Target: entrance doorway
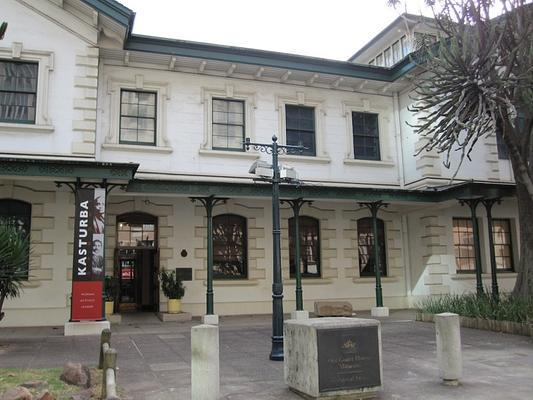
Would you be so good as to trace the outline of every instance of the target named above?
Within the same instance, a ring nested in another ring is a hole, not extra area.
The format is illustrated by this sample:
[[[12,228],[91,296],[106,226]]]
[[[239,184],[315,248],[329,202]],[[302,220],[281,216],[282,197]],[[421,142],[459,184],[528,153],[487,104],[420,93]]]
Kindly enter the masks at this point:
[[[159,270],[157,236],[157,217],[144,213],[135,212],[121,215],[117,217],[117,241],[115,253],[115,275],[119,281],[118,308],[120,312],[137,311],[158,311],[159,303],[159,287],[158,274]]]

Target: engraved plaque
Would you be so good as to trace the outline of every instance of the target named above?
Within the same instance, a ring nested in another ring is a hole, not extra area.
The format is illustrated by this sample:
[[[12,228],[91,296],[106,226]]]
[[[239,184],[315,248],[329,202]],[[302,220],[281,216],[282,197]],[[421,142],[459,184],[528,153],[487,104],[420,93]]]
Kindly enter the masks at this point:
[[[361,327],[317,329],[319,382],[319,392],[356,389],[381,386],[378,333],[378,326],[361,326]]]
[[[176,273],[177,277],[180,277],[182,281],[192,281],[192,268],[176,268]]]

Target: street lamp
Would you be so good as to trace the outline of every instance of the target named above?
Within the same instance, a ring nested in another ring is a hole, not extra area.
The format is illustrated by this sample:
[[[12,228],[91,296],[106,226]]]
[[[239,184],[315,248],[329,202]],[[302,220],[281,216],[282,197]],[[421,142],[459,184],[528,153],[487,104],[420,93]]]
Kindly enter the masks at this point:
[[[272,294],[273,304],[272,327],[272,346],[269,358],[275,361],[283,361],[284,357],[283,346],[283,289],[281,267],[280,225],[279,204],[279,194],[280,172],[278,162],[278,155],[287,153],[289,150],[302,152],[305,148],[303,146],[279,145],[277,142],[278,138],[274,134],[271,144],[259,143],[252,143],[249,138],[245,138],[245,147],[247,151],[252,146],[256,150],[272,155],[272,177],[270,180],[272,183],[272,214],[273,260],[273,277]]]

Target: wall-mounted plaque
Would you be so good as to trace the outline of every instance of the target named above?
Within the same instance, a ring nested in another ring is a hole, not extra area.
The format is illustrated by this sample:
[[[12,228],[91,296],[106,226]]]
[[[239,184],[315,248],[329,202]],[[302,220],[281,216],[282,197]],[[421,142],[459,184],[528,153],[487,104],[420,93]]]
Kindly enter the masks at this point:
[[[177,277],[181,278],[182,281],[192,281],[192,268],[184,268],[178,267],[180,268],[176,268],[176,273]]]

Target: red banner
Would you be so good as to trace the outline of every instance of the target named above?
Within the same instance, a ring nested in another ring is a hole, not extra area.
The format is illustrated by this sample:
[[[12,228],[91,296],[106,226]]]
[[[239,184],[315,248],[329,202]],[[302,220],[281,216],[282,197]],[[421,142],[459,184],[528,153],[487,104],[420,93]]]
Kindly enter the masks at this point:
[[[103,304],[102,299],[103,281],[74,281],[72,288],[72,321],[91,320],[102,320],[102,314]]]
[[[103,293],[104,265],[104,240],[106,191],[102,188],[79,188],[76,193],[75,216],[75,228],[73,270],[72,288],[71,321],[94,320],[102,320],[104,316],[102,297]]]

